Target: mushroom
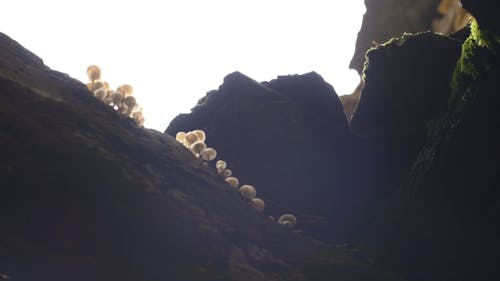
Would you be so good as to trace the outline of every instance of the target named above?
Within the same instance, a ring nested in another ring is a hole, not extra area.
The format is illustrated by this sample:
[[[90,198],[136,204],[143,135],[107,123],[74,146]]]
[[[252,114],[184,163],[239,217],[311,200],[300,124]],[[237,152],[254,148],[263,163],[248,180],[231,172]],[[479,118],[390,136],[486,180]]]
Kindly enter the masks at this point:
[[[133,113],[133,118],[137,124],[137,125],[142,126],[143,126],[144,122],[145,122],[145,118],[144,118],[142,109]]]
[[[237,178],[233,177],[229,177],[224,180],[231,186],[235,188],[238,188],[239,182],[239,180]]]
[[[112,93],[111,92],[110,98],[111,104],[112,102],[113,106],[120,107],[123,101],[124,101],[124,97],[123,93],[119,92],[120,91],[116,91]]]
[[[208,162],[214,160],[216,158],[217,154],[216,150],[212,148],[206,148],[206,149],[202,151],[201,156],[203,160]]]
[[[222,174],[226,168],[227,167],[227,163],[226,162],[222,160],[218,160],[216,163],[216,167],[217,171],[218,174]]]
[[[199,156],[200,153],[206,149],[206,145],[205,143],[200,141],[196,141],[191,145],[190,149],[194,155]]]
[[[103,88],[101,88],[99,89],[94,92],[94,96],[100,100],[104,102],[107,97],[108,96],[106,90]]]
[[[262,212],[265,208],[265,203],[262,199],[258,198],[254,198],[250,201],[252,201],[252,205],[258,212]]]
[[[96,81],[101,79],[101,69],[96,65],[92,65],[87,68],[87,72],[88,78],[91,83],[91,89],[93,92],[96,88],[94,86]]]
[[[106,90],[107,90],[105,86],[104,82],[100,81],[96,81],[94,84],[94,90],[97,90],[102,88]]]
[[[226,169],[222,172],[222,176],[225,178],[231,177],[232,173],[232,170],[228,169]]]
[[[200,141],[205,142],[206,138],[206,136],[205,131],[197,129],[199,130],[194,130],[193,133],[195,133],[197,136],[197,140]]]
[[[188,148],[191,148],[191,145],[198,140],[197,137],[197,135],[193,132],[188,132],[185,137],[184,142],[184,146]]]
[[[295,226],[297,221],[295,216],[291,214],[285,214],[281,216],[278,221],[281,225],[291,228]]]
[[[251,185],[242,185],[239,189],[241,195],[246,198],[249,199],[254,199],[256,195],[256,189]]]
[[[181,143],[183,143],[186,136],[186,133],[184,132],[178,132],[176,135],[176,140]]]
[[[137,103],[136,99],[132,96],[125,96],[123,100],[123,103],[126,105],[127,109],[124,114],[128,116],[132,113],[137,105]]]
[[[122,92],[125,96],[129,96],[133,94],[133,87],[131,85],[127,84],[124,84],[120,86],[117,88],[117,92],[118,91]]]

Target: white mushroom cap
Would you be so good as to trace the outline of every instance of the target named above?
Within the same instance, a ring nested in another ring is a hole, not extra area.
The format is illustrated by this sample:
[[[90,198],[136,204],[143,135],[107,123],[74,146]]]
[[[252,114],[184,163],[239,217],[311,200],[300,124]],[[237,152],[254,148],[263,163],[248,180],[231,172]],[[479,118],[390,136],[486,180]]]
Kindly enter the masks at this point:
[[[199,129],[197,130],[191,131],[197,135],[197,140],[200,141],[205,142],[206,138],[206,135],[204,131]]]
[[[141,119],[139,118],[143,117],[143,113],[142,111],[138,111],[133,113],[133,118],[136,119]]]
[[[126,96],[123,101],[123,103],[126,107],[126,111],[123,113],[128,116],[129,116],[134,112],[135,112],[138,107],[139,107],[137,102],[135,98],[132,96]]]
[[[139,126],[143,126],[144,122],[145,122],[145,118],[144,118],[142,110],[140,111],[138,111],[133,113],[133,117],[132,117]]]
[[[127,84],[124,84],[120,86],[117,89],[117,91],[121,92],[126,96],[132,95],[133,93],[133,87],[131,85]]]
[[[231,177],[232,173],[232,170],[228,169],[226,169],[222,172],[222,176],[225,178]]]
[[[130,96],[125,96],[123,102],[130,108],[134,107],[137,103],[136,99],[134,98],[136,97]]]
[[[226,162],[222,160],[218,160],[216,163],[216,167],[218,174],[220,174],[226,169],[227,165],[227,163]]]
[[[114,105],[120,105],[123,101],[124,97],[123,93],[116,91],[112,93],[111,93],[110,97],[111,101]]]
[[[283,225],[292,228],[290,227],[294,227],[297,221],[295,216],[291,214],[284,214],[279,218],[278,222]]]
[[[107,97],[107,93],[105,89],[103,88],[101,88],[99,89],[94,92],[94,96],[100,100],[104,102]]]
[[[181,143],[183,143],[186,136],[186,133],[181,131],[182,132],[178,132],[176,135],[176,140]]]
[[[258,198],[253,198],[252,201],[252,205],[258,212],[262,212],[265,208],[265,203],[262,199]]]
[[[205,143],[200,141],[196,141],[191,145],[190,150],[195,154],[199,154],[206,149],[206,145]]]
[[[100,89],[102,88],[106,89],[105,86],[104,82],[98,81],[97,80],[94,84],[94,90]]]
[[[215,149],[211,148],[206,148],[206,149],[202,151],[201,156],[203,160],[207,161],[211,161],[215,159],[217,155],[217,153]]]
[[[238,188],[239,182],[239,180],[237,178],[233,177],[229,177],[224,180],[231,186],[235,188]]]
[[[129,110],[127,106],[123,103],[121,103],[120,105],[119,103],[117,110],[122,114],[129,116],[129,114],[127,114]]]
[[[144,112],[142,107],[137,105],[137,106],[134,107],[132,111],[132,115],[136,112],[141,111],[139,112]]]
[[[87,68],[87,73],[89,80],[89,81],[93,81],[101,79],[101,69],[96,65],[92,65]]]
[[[241,195],[246,198],[249,199],[254,199],[256,195],[256,189],[251,185],[242,185],[239,189]]]
[[[197,140],[197,136],[194,132],[190,132],[186,134],[184,141],[184,145],[188,148],[190,148],[192,144],[194,144]]]

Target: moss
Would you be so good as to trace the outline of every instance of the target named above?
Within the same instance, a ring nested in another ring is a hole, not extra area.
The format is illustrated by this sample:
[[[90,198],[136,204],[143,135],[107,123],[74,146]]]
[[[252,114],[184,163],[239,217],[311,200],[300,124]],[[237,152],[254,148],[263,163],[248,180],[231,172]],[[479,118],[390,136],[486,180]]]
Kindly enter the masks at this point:
[[[456,104],[460,92],[463,92],[466,86],[479,77],[482,72],[490,70],[494,65],[496,60],[493,58],[495,55],[500,45],[500,34],[492,31],[482,30],[476,20],[472,19],[470,26],[470,34],[463,44],[461,56],[456,65],[451,83],[451,93],[449,101],[450,108]]]
[[[464,42],[462,46],[462,52],[461,56],[456,65],[451,83],[451,86],[450,107],[453,102],[455,98],[456,94],[465,80],[469,80],[476,77],[478,73],[472,62],[472,58],[474,57],[475,50],[478,46],[471,31],[471,34]]]
[[[486,30],[481,29],[477,21],[473,19],[470,26],[471,31],[471,35],[478,44],[479,46],[487,48],[491,50],[495,49],[495,45],[496,47],[500,42],[500,34],[497,32]]]

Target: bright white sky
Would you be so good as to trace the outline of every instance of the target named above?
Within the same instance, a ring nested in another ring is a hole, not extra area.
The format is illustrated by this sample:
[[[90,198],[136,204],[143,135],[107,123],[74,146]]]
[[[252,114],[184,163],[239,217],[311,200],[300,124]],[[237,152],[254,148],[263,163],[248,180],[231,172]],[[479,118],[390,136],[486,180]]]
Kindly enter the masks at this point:
[[[79,1],[57,0],[12,0],[1,2],[0,30],[42,58],[48,66],[87,83],[86,68],[94,63],[101,67],[103,80],[108,81],[113,89],[126,82],[134,87],[136,98],[145,111],[146,127],[163,131],[177,114],[188,112],[206,92],[218,88],[226,74],[238,71],[258,81],[267,81],[275,78],[279,75],[298,74],[315,71],[334,87],[339,95],[350,94],[359,82],[359,78],[355,71],[348,69],[365,8],[362,0],[179,0],[175,1],[165,0],[91,0]]]

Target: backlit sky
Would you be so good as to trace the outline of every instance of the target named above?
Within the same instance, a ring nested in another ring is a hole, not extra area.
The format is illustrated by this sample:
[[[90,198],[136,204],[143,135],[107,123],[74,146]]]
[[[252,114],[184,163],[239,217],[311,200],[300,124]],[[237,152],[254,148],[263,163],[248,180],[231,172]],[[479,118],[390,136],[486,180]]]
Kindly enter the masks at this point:
[[[144,0],[138,1],[96,0],[76,1],[44,0],[5,0],[1,2],[0,30],[42,58],[48,66],[87,83],[86,68],[94,63],[101,67],[103,80],[108,81],[113,89],[126,82],[134,87],[136,98],[145,111],[146,127],[163,131],[177,114],[188,112],[206,92],[218,88],[227,74],[238,71],[258,81],[268,81],[280,75],[299,74],[316,71],[328,82],[333,85],[339,95],[351,94],[360,79],[354,70],[348,70],[348,64],[354,52],[355,41],[365,9],[363,0],[192,0]]]

